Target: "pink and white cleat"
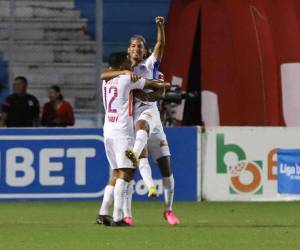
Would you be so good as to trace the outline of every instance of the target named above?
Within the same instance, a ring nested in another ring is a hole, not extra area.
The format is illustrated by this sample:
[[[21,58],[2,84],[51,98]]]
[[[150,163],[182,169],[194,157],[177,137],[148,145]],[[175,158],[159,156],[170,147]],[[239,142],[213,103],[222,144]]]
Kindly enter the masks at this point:
[[[175,225],[180,224],[180,221],[179,220],[173,212],[174,211],[168,210],[170,211],[165,211],[163,215],[164,217],[170,225]]]
[[[133,218],[129,216],[127,216],[123,218],[124,221],[131,226],[134,224]]]

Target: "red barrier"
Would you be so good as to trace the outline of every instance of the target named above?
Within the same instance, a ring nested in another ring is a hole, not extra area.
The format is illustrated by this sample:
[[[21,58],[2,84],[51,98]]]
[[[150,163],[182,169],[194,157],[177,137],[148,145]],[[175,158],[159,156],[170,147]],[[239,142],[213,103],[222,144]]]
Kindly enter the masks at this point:
[[[217,1],[209,0],[188,1],[176,0],[171,8],[167,30],[167,42],[166,55],[161,66],[169,79],[174,75],[183,78],[183,89],[186,90],[188,85],[188,77],[197,22],[200,22],[201,32],[200,41],[195,41],[201,43],[201,63],[199,73],[201,77],[202,102],[203,119],[208,121],[208,125],[240,125],[271,126],[284,125],[282,106],[282,94],[280,78],[280,64],[290,62],[300,62],[300,2],[296,0],[221,0]]]
[[[173,75],[183,78],[183,84],[182,88],[186,91],[188,78],[190,64],[191,60],[194,41],[200,9],[201,1],[197,0],[193,1],[179,0],[173,0],[172,3],[169,14],[166,36],[166,52],[161,65],[162,69],[167,79],[171,79]]]

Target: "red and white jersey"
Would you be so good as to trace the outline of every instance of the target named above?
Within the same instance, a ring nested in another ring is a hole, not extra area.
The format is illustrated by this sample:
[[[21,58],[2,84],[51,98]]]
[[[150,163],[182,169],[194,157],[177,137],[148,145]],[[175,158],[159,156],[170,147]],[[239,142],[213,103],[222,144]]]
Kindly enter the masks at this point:
[[[143,89],[145,84],[145,80],[146,79],[142,78],[136,82],[132,82],[130,76],[126,75],[121,75],[107,82],[103,81],[102,89],[103,97],[103,102],[105,110],[104,137],[115,138],[130,136],[130,137],[134,135],[133,123],[132,112],[132,105],[133,101],[132,92],[133,89]]]

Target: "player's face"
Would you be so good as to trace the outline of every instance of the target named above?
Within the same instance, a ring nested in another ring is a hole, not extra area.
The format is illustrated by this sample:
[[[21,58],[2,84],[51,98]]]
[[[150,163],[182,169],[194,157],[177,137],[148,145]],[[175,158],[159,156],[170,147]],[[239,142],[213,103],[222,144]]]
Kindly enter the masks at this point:
[[[23,80],[17,79],[19,80],[15,80],[14,83],[14,92],[17,94],[22,94],[26,93],[26,85]]]
[[[146,51],[144,43],[139,39],[133,39],[131,43],[128,48],[128,53],[132,59],[139,61],[143,60],[145,55],[145,51]]]
[[[54,101],[59,100],[59,93],[58,93],[54,90],[53,89],[49,89],[48,92],[48,97],[50,101]]]

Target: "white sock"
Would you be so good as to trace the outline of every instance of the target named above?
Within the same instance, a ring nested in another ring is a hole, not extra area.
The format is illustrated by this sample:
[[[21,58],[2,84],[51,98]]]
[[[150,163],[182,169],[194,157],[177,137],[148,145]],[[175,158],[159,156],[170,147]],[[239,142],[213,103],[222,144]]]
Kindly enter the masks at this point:
[[[134,142],[133,152],[139,157],[141,154],[143,150],[147,143],[148,138],[148,134],[147,131],[141,129],[136,132],[135,144]]]
[[[105,189],[103,198],[102,202],[101,207],[99,210],[99,215],[108,215],[109,213],[109,209],[113,202],[114,198],[114,186],[110,185],[107,185]]]
[[[141,158],[139,162],[139,170],[142,177],[148,189],[155,186],[154,183],[152,176],[152,171],[149,163],[148,158]]]
[[[163,177],[163,184],[164,192],[165,206],[165,211],[172,210],[173,201],[174,195],[174,188],[175,184],[173,174],[171,176],[167,177]]]
[[[134,182],[132,179],[127,186],[126,193],[125,191],[124,204],[123,209],[124,217],[132,217],[132,203],[133,187]]]
[[[124,202],[125,191],[127,188],[128,182],[125,181],[125,180],[118,178],[116,181],[115,187],[114,190],[114,205],[113,216],[113,220],[116,222],[122,220],[123,218],[122,214]]]

